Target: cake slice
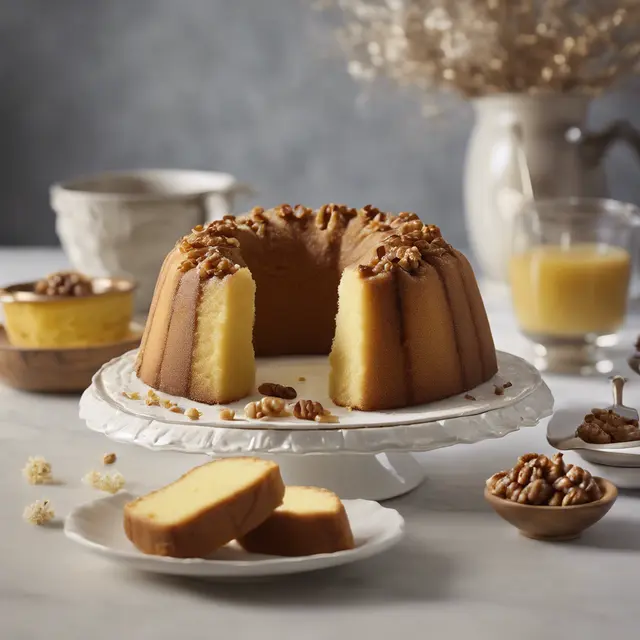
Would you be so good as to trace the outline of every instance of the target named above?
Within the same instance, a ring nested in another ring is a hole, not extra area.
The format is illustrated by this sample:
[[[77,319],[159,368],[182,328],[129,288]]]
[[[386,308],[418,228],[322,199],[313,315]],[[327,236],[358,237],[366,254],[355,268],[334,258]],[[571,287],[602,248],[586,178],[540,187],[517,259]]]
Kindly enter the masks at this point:
[[[341,551],[355,548],[354,539],[345,509],[338,496],[328,490],[314,487],[290,486],[286,488],[283,503],[260,525],[238,538],[238,542],[245,550],[255,553],[284,556],[302,556]]]
[[[124,510],[124,530],[129,539],[142,553],[176,557],[204,557],[263,523],[282,502],[285,490],[278,465],[272,462],[250,457],[241,457],[217,460],[195,468],[171,484],[128,503]]]

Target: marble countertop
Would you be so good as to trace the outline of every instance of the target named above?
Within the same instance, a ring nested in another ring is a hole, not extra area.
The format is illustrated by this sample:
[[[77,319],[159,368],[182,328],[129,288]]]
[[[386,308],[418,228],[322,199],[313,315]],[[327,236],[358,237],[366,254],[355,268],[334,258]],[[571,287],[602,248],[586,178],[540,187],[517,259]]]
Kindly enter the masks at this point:
[[[62,519],[75,505],[98,496],[80,482],[84,473],[100,466],[103,454],[112,450],[118,457],[117,467],[134,493],[138,482],[164,484],[207,458],[203,456],[153,451],[112,443],[87,429],[77,416],[77,397],[28,395],[0,386],[0,503],[0,639],[7,640],[59,639],[64,640],[174,640],[178,638],[272,639],[379,638],[447,638],[537,640],[542,637],[627,638],[638,631],[637,587],[640,568],[640,493],[623,492],[607,517],[576,542],[551,544],[527,540],[492,513],[482,498],[485,477],[512,465],[519,454],[529,451],[550,452],[545,439],[546,422],[495,441],[453,447],[417,456],[426,467],[427,481],[413,493],[389,502],[406,517],[408,533],[400,546],[371,560],[329,571],[253,584],[218,584],[140,574],[112,565],[66,540],[61,528]],[[0,284],[34,278],[66,264],[59,250],[0,250]],[[610,402],[607,379],[577,379],[547,376],[558,408],[577,403],[589,406]],[[527,356],[526,343],[518,336],[508,307],[499,295],[488,294],[487,305],[498,348]],[[30,455],[44,455],[52,464],[59,484],[45,487],[27,485],[20,470]],[[52,528],[31,527],[22,521],[23,507],[39,498],[50,498],[59,518]],[[627,404],[640,405],[640,379],[631,378],[626,391]],[[623,342],[633,342],[634,316]],[[619,370],[632,375],[623,363]]]

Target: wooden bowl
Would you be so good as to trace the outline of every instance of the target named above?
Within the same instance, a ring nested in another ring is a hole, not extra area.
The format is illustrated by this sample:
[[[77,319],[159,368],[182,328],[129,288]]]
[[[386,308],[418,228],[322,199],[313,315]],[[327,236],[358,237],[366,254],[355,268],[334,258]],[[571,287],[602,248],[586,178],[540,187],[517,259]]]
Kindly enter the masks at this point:
[[[563,541],[577,538],[585,530],[600,520],[610,509],[616,500],[618,493],[617,488],[609,481],[599,477],[593,477],[601,488],[603,495],[601,499],[594,502],[579,505],[554,507],[550,506],[537,506],[522,504],[492,495],[487,487],[485,488],[484,497],[498,515],[518,529],[522,535],[533,539],[551,541]]]
[[[80,392],[90,386],[92,377],[102,365],[110,360],[138,347],[141,339],[142,329],[139,325],[131,324],[129,336],[121,342],[93,347],[48,349],[27,348],[12,346],[8,341],[4,327],[0,324],[0,381],[9,386],[19,390],[35,392],[63,393]]]

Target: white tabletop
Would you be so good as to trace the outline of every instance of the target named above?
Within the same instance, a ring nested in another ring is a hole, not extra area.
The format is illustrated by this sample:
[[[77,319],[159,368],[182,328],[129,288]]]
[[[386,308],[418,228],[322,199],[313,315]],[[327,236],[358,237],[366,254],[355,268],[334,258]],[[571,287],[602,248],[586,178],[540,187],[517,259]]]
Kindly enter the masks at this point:
[[[545,638],[630,638],[637,634],[640,609],[637,604],[640,567],[640,496],[624,491],[608,516],[574,543],[548,544],[524,539],[486,507],[482,495],[485,477],[513,464],[517,456],[528,451],[549,452],[544,424],[497,440],[440,450],[419,456],[429,474],[426,483],[412,494],[390,502],[407,518],[408,536],[397,548],[369,561],[334,570],[263,583],[227,585],[163,578],[130,572],[108,563],[66,540],[60,527],[32,527],[21,520],[24,506],[39,498],[50,498],[61,521],[73,507],[98,495],[79,481],[88,470],[101,468],[102,454],[113,450],[119,458],[116,464],[134,493],[138,482],[162,484],[206,459],[195,455],[151,451],[113,443],[87,430],[77,416],[77,397],[27,395],[0,386],[0,478],[0,636],[2,640],[42,639],[68,640],[225,639],[428,638],[527,640]],[[0,250],[0,284],[36,277],[66,264],[57,250]],[[580,380],[548,377],[558,408],[577,401],[588,407],[610,402],[607,379]],[[498,348],[526,356],[526,344],[518,337],[507,305],[499,297],[487,296],[487,304]],[[58,486],[28,486],[20,470],[30,455],[43,455],[52,463]],[[640,405],[640,380],[630,379],[626,404]],[[633,330],[623,338],[631,342]]]

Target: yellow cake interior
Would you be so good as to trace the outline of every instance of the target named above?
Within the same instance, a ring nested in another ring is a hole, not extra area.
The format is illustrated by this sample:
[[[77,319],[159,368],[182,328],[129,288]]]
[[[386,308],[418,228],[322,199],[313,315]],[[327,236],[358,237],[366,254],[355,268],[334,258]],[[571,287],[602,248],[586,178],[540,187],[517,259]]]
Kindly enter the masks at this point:
[[[195,340],[191,374],[191,390],[202,389],[203,394],[212,394],[220,404],[251,394],[255,381],[255,362],[253,346],[253,334],[255,285],[248,268],[243,268],[221,279],[213,278],[203,284],[197,314]]]
[[[273,467],[272,463],[252,458],[231,458],[198,467],[171,484],[129,504],[130,514],[152,520],[159,525],[167,526],[178,524],[202,511],[209,509],[257,483],[267,476]]]
[[[367,293],[362,280],[355,269],[346,269],[343,273],[338,289],[339,305],[336,320],[336,331],[330,356],[330,375],[329,379],[330,397],[335,398],[361,397],[366,381],[366,342],[369,332],[365,329],[369,316],[366,303]]]
[[[279,512],[295,513],[300,515],[309,514],[334,513],[340,506],[340,500],[336,495],[327,490],[314,487],[294,486],[287,486],[282,505],[275,510]]]

